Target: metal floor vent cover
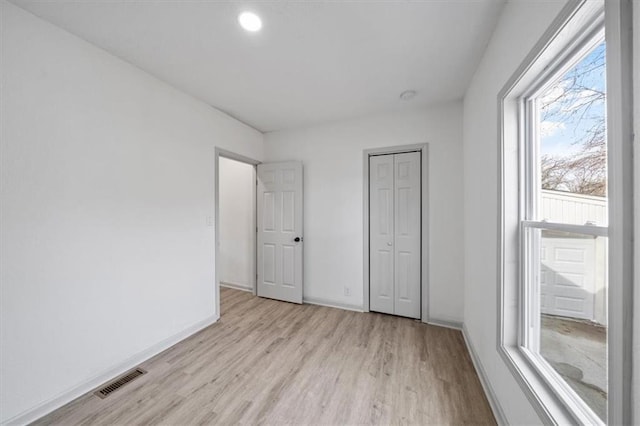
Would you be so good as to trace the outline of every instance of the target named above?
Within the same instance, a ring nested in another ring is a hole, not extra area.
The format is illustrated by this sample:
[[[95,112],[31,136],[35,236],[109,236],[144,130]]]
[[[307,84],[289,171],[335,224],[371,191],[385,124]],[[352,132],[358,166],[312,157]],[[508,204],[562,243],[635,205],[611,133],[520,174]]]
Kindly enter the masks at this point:
[[[140,368],[135,368],[110,382],[101,388],[95,391],[94,394],[99,397],[103,399],[110,395],[112,393],[141,376],[142,375],[147,373],[146,371]]]

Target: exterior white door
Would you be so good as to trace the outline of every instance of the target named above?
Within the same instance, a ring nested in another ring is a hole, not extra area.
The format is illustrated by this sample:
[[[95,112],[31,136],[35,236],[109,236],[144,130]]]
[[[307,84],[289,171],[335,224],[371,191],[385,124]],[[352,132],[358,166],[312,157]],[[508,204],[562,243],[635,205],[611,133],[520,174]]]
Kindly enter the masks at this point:
[[[301,162],[283,162],[281,163],[267,163],[258,165],[257,216],[258,233],[257,238],[257,296],[264,297],[295,303],[302,303],[303,281],[303,177]]]
[[[413,318],[420,318],[421,313],[421,157],[419,152],[374,156],[370,157],[370,186],[369,190],[370,202],[370,249],[370,310]]]
[[[597,240],[593,238],[565,238],[549,236],[543,236],[540,256],[541,266],[540,274],[541,296],[540,304],[542,313],[580,319],[595,320],[595,300],[597,271],[596,266],[605,262],[596,262],[596,248]],[[606,272],[601,271],[599,275],[604,276]]]

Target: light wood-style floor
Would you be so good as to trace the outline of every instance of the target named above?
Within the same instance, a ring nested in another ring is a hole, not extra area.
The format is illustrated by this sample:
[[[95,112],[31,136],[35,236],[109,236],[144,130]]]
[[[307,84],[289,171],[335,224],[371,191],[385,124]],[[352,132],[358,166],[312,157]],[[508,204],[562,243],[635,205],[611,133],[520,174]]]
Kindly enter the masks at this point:
[[[254,297],[250,293],[222,288],[222,317],[220,321],[140,365],[149,372],[103,400],[89,393],[36,422],[40,424],[172,424],[333,424],[496,424],[459,332],[398,317],[372,313],[360,313],[309,305],[297,305]]]

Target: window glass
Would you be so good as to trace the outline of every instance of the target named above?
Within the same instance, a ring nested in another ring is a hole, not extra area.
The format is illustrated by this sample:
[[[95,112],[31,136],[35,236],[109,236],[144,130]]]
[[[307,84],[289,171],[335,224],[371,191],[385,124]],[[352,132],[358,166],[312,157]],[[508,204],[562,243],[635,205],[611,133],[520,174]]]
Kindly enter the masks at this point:
[[[531,100],[533,127],[531,165],[534,195],[528,199],[536,203],[529,219],[539,223],[534,227],[525,228],[524,249],[525,269],[528,276],[528,295],[533,317],[528,319],[530,334],[526,340],[530,350],[538,354],[602,421],[606,423],[607,409],[607,309],[608,267],[607,238],[589,230],[590,226],[607,227],[607,151],[606,128],[605,43],[597,43],[575,58],[566,71],[548,85],[541,94]],[[553,223],[561,226],[546,228],[544,223]],[[570,226],[586,226],[583,233],[580,228]]]
[[[607,225],[606,195],[607,191],[607,155],[606,128],[605,45],[603,41],[590,51],[545,91],[538,99],[540,179],[539,220],[566,223]]]
[[[607,395],[607,331],[606,320],[607,255],[607,238],[561,231],[529,228],[528,233],[532,243],[528,246],[536,252],[528,254],[534,261],[533,269],[538,278],[539,297],[538,304],[540,314],[534,326],[540,330],[536,340],[530,349],[538,352],[550,366],[576,393],[602,421],[606,421]]]

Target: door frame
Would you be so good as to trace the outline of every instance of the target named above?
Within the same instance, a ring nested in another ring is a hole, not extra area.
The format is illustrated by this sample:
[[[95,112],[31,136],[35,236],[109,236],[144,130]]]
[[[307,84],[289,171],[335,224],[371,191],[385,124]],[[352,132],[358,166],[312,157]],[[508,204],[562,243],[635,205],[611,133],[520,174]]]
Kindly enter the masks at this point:
[[[253,228],[257,230],[257,203],[256,194],[257,172],[256,167],[262,162],[221,148],[215,147],[215,156],[214,160],[215,172],[214,219],[214,261],[215,275],[214,279],[215,283],[216,311],[216,317],[221,318],[220,301],[219,257],[220,253],[219,228],[220,223],[219,218],[219,198],[220,192],[219,175],[219,159],[222,157],[233,160],[253,166],[253,174],[254,180],[252,201],[253,200],[252,212],[253,216]],[[257,277],[256,279],[257,267],[257,234],[254,232],[253,244],[254,252],[252,264],[252,278],[253,286],[252,293],[256,296]]]
[[[428,143],[406,145],[367,149],[363,151],[363,259],[363,312],[370,312],[370,278],[369,274],[370,262],[369,229],[370,208],[369,203],[369,160],[371,156],[412,152],[420,152],[421,156],[421,320],[424,324],[429,322],[429,308],[428,304],[429,284],[429,231],[428,186]]]

